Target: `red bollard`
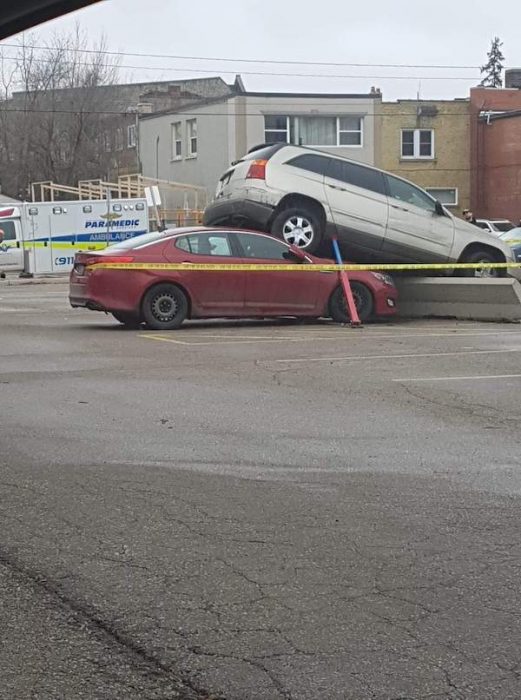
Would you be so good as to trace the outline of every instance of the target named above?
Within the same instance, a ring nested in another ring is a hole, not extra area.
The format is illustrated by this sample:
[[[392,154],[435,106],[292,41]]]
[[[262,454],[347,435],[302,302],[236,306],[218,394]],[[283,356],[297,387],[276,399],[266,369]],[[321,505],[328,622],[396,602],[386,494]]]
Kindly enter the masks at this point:
[[[342,285],[348,308],[350,319],[350,325],[353,327],[361,327],[362,325],[356,307],[347,271],[340,271],[339,274]],[[337,264],[342,265],[343,261],[337,239],[333,237],[332,242],[333,248]]]

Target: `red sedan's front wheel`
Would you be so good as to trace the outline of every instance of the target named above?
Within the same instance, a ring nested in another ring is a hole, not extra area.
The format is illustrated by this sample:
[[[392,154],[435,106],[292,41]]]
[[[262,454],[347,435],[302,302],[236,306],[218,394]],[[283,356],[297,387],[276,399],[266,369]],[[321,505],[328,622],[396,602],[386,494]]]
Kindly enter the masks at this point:
[[[153,330],[171,330],[179,328],[187,316],[188,310],[188,302],[186,296],[182,290],[173,284],[163,283],[155,286],[148,290],[143,298],[142,307],[142,314],[147,326]]]
[[[357,311],[361,321],[366,321],[372,316],[374,308],[373,296],[369,288],[365,285],[359,282],[351,282],[351,287]],[[331,296],[329,307],[330,314],[333,320],[338,323],[349,323],[350,320],[345,297],[342,287],[338,286]]]

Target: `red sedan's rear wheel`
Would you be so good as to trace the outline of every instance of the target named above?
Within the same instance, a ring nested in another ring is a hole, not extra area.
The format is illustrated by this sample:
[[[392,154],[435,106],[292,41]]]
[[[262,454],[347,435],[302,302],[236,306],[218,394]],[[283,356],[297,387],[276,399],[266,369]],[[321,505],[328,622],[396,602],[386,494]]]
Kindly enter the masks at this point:
[[[173,284],[163,283],[155,286],[148,290],[143,298],[142,307],[142,312],[144,320],[149,328],[155,330],[171,330],[179,328],[187,316],[188,310],[188,302],[186,296],[182,290]]]
[[[374,308],[373,296],[370,290],[365,284],[358,282],[352,282],[350,284],[358,314],[361,321],[366,321],[372,316]],[[350,320],[343,288],[339,285],[332,294],[330,301],[329,308],[332,319],[338,323],[348,323]]]

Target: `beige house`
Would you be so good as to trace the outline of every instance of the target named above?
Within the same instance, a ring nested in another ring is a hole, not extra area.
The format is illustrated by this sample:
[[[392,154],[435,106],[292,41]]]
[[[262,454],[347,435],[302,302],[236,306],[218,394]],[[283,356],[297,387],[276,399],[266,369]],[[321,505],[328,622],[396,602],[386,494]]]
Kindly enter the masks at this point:
[[[469,101],[465,99],[450,100],[400,100],[394,103],[382,102],[379,106],[379,123],[375,124],[377,148],[376,165],[411,181],[426,189],[456,214],[470,206],[470,128]]]

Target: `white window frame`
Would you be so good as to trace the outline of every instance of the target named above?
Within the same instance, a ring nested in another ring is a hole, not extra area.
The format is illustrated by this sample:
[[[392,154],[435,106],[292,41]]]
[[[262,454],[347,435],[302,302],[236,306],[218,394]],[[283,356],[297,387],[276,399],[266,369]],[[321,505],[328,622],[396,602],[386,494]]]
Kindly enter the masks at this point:
[[[264,123],[264,138],[267,143],[266,132],[286,133],[286,143],[292,144],[291,137],[294,135],[296,143],[298,140],[300,130],[299,120],[309,118],[334,118],[336,121],[336,144],[306,144],[306,147],[313,148],[342,148],[359,149],[364,147],[364,114],[302,114],[298,115],[286,115],[286,126],[286,129],[267,129]],[[346,117],[352,117],[360,120],[360,130],[350,130],[340,129],[340,120]],[[360,134],[360,144],[340,144],[340,133],[355,133]],[[285,115],[280,114],[263,114],[264,117],[274,116],[283,117]]]
[[[136,124],[132,124],[127,126],[127,147],[130,148],[134,148],[137,146],[136,129]]]
[[[197,156],[198,143],[197,124],[197,118],[186,120],[187,151],[187,158],[196,158]],[[192,148],[192,142],[194,138],[196,142],[196,147],[195,152]],[[195,126],[195,136],[193,135],[192,126]]]
[[[172,150],[172,161],[182,160],[183,156],[183,149],[182,126],[182,121],[178,121],[171,124]],[[180,146],[178,154],[177,152],[177,148],[178,144]]]
[[[448,187],[426,187],[425,190],[432,196],[437,200],[436,192],[440,191],[444,191],[453,190],[454,192],[454,201],[450,203],[443,203],[442,201],[443,206],[450,207],[455,207],[459,206],[459,192],[457,187],[446,186]]]
[[[276,129],[272,128],[268,129],[266,128],[265,117],[284,117],[284,115],[278,114],[264,114],[264,139],[267,143],[266,132],[282,133],[286,133],[286,143],[291,143],[290,138],[290,116],[285,116],[286,122],[286,129]]]
[[[362,115],[352,114],[345,114],[337,117],[337,143],[338,147],[345,148],[363,148],[364,142],[364,118]],[[342,118],[346,118],[349,117],[359,119],[360,123],[360,130],[346,130],[340,128],[340,122]],[[340,133],[353,133],[360,134],[360,144],[340,144]]]
[[[403,160],[435,160],[435,133],[433,129],[425,128],[402,128],[401,132],[400,151],[400,158]],[[420,132],[428,130],[431,134],[431,154],[428,156],[424,156],[420,155]],[[404,132],[413,132],[414,136],[413,153],[411,156],[403,154],[403,138]]]

